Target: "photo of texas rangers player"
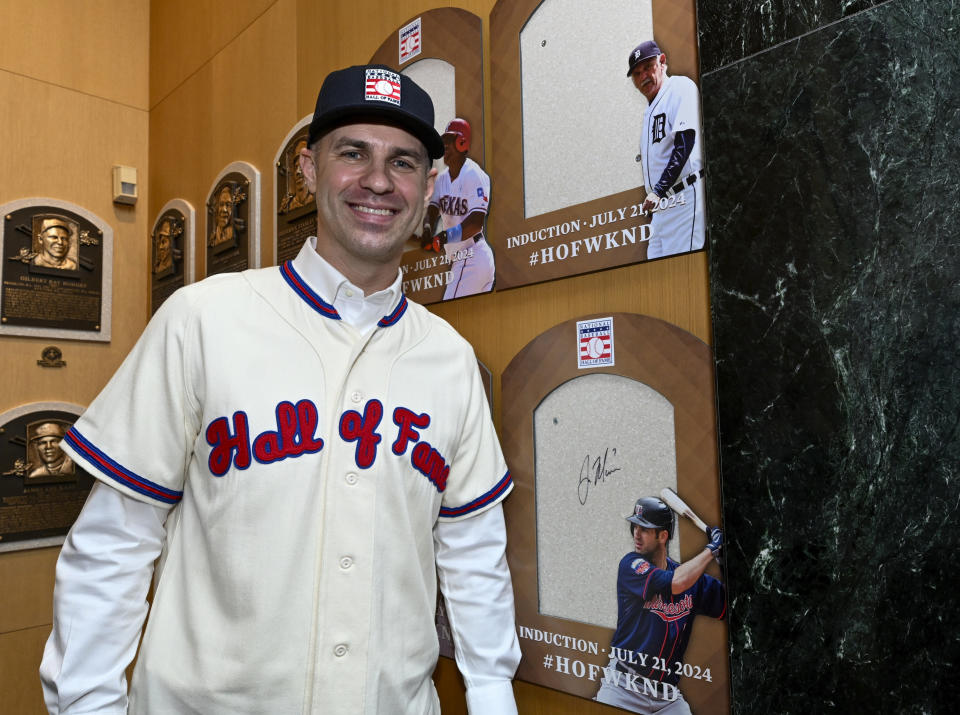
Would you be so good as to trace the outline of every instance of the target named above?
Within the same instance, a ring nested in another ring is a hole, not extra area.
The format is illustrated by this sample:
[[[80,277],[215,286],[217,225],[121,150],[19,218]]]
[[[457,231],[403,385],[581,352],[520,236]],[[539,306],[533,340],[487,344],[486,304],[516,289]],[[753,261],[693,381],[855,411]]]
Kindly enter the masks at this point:
[[[449,122],[442,136],[444,147],[443,159],[447,168],[438,176],[421,235],[423,249],[445,253],[450,262],[451,279],[446,286],[443,300],[492,291],[495,273],[494,253],[485,238],[484,227],[490,201],[490,178],[475,161],[468,157],[471,140],[471,126],[465,119],[456,118]],[[438,232],[438,220],[442,220],[443,229]]]
[[[329,73],[320,90],[300,168],[317,207],[316,231],[295,258],[275,267],[219,274],[180,289],[164,302],[119,370],[63,438],[63,450],[98,481],[63,546],[56,569],[53,628],[39,669],[49,712],[228,715],[274,713],[339,713],[353,715],[440,715],[439,699],[431,678],[439,657],[435,615],[438,579],[446,604],[470,714],[517,713],[511,684],[520,656],[501,502],[512,489],[472,348],[449,324],[403,296],[399,268],[405,241],[422,223],[443,149],[430,96],[410,78],[381,65],[352,67]],[[154,562],[160,554],[155,592],[128,694],[124,673],[138,649]]]
[[[611,658],[595,700],[638,713],[668,715],[690,714],[691,710],[677,686],[683,669],[683,660],[695,616],[700,615],[720,619],[726,612],[724,583],[703,572],[720,553],[724,537],[719,527],[708,528],[709,543],[697,555],[681,564],[667,557],[667,545],[675,530],[674,512],[658,497],[641,497],[635,504],[633,514],[626,516],[635,548],[620,560],[617,579],[618,620],[611,644]]]
[[[667,75],[667,59],[654,40],[640,43],[629,55],[627,75],[648,102],[642,129],[640,157],[643,169],[643,179],[647,194],[642,206],[644,213],[652,212],[651,234],[646,257],[650,259],[703,249],[705,239],[705,202],[699,91],[695,83],[687,77]]]

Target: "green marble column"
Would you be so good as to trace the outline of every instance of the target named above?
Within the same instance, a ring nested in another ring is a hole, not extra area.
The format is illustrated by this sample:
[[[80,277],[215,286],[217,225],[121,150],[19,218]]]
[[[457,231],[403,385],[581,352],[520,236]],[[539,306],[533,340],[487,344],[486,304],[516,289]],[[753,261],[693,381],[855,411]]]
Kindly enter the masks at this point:
[[[960,569],[960,208],[960,5],[954,0],[868,2],[756,0],[699,2],[712,300],[718,375],[718,404],[729,588],[734,711],[738,713],[956,713],[960,667],[960,620],[957,591]]]

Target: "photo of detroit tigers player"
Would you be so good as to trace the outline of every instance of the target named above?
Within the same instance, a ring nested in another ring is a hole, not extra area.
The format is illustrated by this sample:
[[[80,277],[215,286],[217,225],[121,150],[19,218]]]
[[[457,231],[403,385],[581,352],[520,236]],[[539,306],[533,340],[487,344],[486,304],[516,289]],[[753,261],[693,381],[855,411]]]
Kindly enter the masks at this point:
[[[471,126],[465,119],[455,118],[448,123],[442,136],[444,147],[443,159],[447,168],[438,176],[423,228],[421,245],[424,249],[444,252],[450,262],[451,279],[446,286],[443,300],[492,291],[495,273],[494,253],[485,238],[484,227],[490,201],[490,178],[475,161],[468,157],[471,140]],[[444,229],[436,233],[440,219]]]
[[[402,295],[399,265],[405,241],[422,223],[436,175],[432,162],[444,152],[430,97],[413,80],[379,64],[333,71],[323,82],[299,165],[317,207],[317,229],[295,258],[275,267],[216,275],[178,290],[162,305],[121,367],[62,440],[65,453],[99,480],[64,544],[57,564],[53,628],[39,669],[49,712],[224,715],[278,713],[362,715],[439,715],[439,701],[431,677],[439,655],[434,617],[439,579],[471,715],[517,713],[511,683],[520,657],[501,503],[512,488],[471,346],[449,325]],[[128,694],[124,671],[137,652],[154,562],[161,554],[149,616]]]
[[[647,195],[641,207],[645,213],[652,212],[650,241],[647,250],[647,258],[651,259],[703,249],[705,239],[705,202],[699,91],[695,83],[685,76],[667,76],[667,59],[654,40],[640,43],[629,55],[627,75],[649,103],[643,121],[640,156]]]
[[[617,625],[611,643],[611,658],[594,700],[638,713],[668,715],[690,714],[691,710],[678,687],[684,657],[695,615],[721,619],[726,613],[725,587],[722,582],[703,572],[712,560],[720,554],[723,538],[720,528],[708,528],[709,543],[697,555],[681,564],[667,557],[667,545],[676,530],[673,510],[657,497],[641,497],[635,504],[633,514],[626,516],[635,548],[620,560],[617,578]]]

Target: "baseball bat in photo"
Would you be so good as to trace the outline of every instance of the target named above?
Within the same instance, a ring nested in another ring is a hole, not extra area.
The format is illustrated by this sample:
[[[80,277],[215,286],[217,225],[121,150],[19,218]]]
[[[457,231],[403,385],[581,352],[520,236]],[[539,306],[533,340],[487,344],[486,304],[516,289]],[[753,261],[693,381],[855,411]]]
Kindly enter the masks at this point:
[[[698,528],[702,532],[706,533],[707,525],[678,495],[672,488],[663,488],[660,494],[661,498],[673,511],[682,516],[689,518]]]

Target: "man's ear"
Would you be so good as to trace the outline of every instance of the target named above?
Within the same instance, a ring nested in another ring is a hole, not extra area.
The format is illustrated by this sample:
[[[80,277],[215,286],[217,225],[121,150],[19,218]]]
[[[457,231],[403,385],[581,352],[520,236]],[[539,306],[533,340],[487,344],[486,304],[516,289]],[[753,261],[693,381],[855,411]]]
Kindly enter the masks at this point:
[[[437,168],[433,167],[428,171],[426,189],[424,201],[424,206],[425,210],[429,205],[431,197],[432,198],[435,185],[435,181],[438,174]]]
[[[316,167],[313,152],[306,148],[302,148],[297,158],[305,183],[310,193],[316,194]]]

